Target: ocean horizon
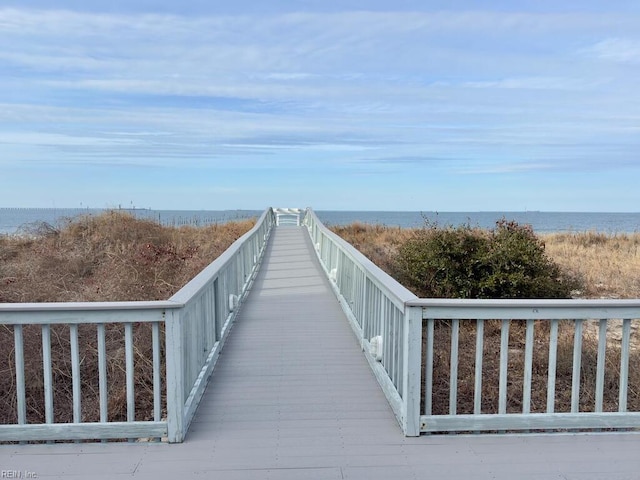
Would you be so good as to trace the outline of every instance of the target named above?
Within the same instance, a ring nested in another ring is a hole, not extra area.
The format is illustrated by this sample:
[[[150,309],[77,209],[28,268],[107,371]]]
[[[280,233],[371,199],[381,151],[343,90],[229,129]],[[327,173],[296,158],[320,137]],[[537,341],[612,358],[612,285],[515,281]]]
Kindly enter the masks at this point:
[[[421,227],[426,222],[442,226],[467,224],[475,227],[492,228],[502,218],[531,226],[536,233],[571,232],[595,231],[610,234],[640,232],[640,212],[569,212],[513,211],[445,212],[425,211],[359,211],[317,210],[316,213],[322,222],[328,225],[343,225],[356,222],[406,228]],[[83,215],[95,215],[112,210],[126,211],[137,217],[153,220],[163,225],[174,226],[190,225],[197,226],[258,217],[264,210],[170,210],[107,208],[21,208],[0,208],[0,234],[17,234],[28,231],[31,226],[44,222],[56,227],[61,227],[67,222]]]

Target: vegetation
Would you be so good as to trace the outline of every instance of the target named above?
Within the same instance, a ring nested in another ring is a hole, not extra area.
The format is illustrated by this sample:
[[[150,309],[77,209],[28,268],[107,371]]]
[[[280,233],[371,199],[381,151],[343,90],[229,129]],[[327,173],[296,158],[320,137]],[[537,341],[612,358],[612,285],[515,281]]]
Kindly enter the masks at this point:
[[[640,298],[640,233],[610,235],[593,232],[559,233],[536,236],[530,228],[501,220],[491,232],[467,226],[439,228],[431,223],[420,229],[407,229],[358,223],[331,228],[384,270],[420,296],[480,298],[548,297],[555,298],[569,296],[576,298]],[[445,286],[429,285],[429,278],[449,276]],[[411,265],[409,259],[418,260],[422,254],[431,262],[421,266]],[[448,264],[457,274],[438,271],[437,265]],[[479,257],[484,263],[484,271],[479,264],[469,264],[468,260]],[[490,272],[483,282],[478,281],[471,289],[472,280]],[[488,250],[486,242],[492,242],[494,247]],[[534,293],[522,294],[525,288]],[[533,282],[536,277],[539,283]]]
[[[59,229],[47,224],[40,224],[27,228],[27,236],[0,236],[0,302],[122,301],[167,299],[225,250],[234,241],[253,226],[254,221],[250,220],[198,227],[166,227],[149,220],[138,219],[131,215],[120,211],[110,211],[97,216],[86,216],[71,220]]]
[[[393,264],[393,272],[399,280],[421,297],[464,298],[568,298],[575,283],[562,273],[559,267],[545,255],[544,246],[529,227],[505,220],[497,221],[496,228],[490,231],[485,231],[465,225],[454,227],[439,228],[435,225],[427,226],[400,246]]]
[[[566,273],[581,280],[582,288],[574,295],[589,298],[640,298],[640,233],[607,235],[603,233],[592,232],[582,233],[564,233],[548,234],[541,237],[546,246],[547,255],[555,261]]]

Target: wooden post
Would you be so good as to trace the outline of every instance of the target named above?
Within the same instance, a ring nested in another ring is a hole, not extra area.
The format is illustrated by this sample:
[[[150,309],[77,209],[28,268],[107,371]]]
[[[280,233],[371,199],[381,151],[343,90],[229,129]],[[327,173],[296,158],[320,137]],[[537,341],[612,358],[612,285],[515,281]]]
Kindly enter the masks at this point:
[[[177,309],[171,309],[166,311],[165,343],[166,345],[166,372],[167,406],[168,438],[169,443],[181,443],[184,439],[184,405],[185,401],[184,396],[184,369],[183,348],[182,327],[180,314],[181,310]]]
[[[421,383],[421,355],[422,333],[422,307],[405,307],[404,323],[403,354],[403,387],[402,392],[403,408],[402,425],[405,436],[420,436],[420,405]]]

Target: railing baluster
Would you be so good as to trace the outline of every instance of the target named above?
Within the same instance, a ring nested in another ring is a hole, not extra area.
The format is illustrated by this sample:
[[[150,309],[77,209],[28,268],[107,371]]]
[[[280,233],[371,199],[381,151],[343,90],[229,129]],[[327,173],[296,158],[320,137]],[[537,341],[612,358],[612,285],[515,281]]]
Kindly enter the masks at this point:
[[[551,320],[550,329],[549,354],[547,386],[547,404],[546,413],[553,413],[555,409],[555,391],[556,379],[557,357],[558,335],[559,320],[555,319]]]
[[[580,391],[581,362],[582,352],[582,342],[583,320],[579,319],[575,321],[574,343],[573,360],[572,382],[571,405],[571,413],[579,413]]]
[[[626,412],[627,410],[628,387],[629,371],[630,336],[631,326],[631,319],[624,319],[622,326],[622,340],[621,353],[620,376],[619,398],[618,405],[618,412]]]
[[[18,424],[26,424],[26,397],[25,382],[24,359],[24,349],[23,326],[17,323],[14,327],[14,339],[15,357],[16,379],[17,411],[17,416]]]
[[[403,385],[403,379],[401,370],[403,358],[403,347],[402,343],[403,335],[403,318],[398,314],[400,313],[390,301],[389,305],[392,312],[394,334],[393,337],[394,361],[395,362],[394,375],[396,376],[397,382],[396,382],[398,391],[402,393]]]
[[[405,332],[405,328],[410,328],[409,324],[405,324],[404,317],[404,313],[395,308],[399,335],[397,336],[398,354],[398,373],[400,393],[404,391],[405,373],[405,364],[404,360],[405,356],[405,350],[409,351],[408,349],[412,348],[406,340]],[[411,341],[413,341],[413,334],[415,330],[408,332],[411,337]],[[413,368],[413,363],[406,366],[410,369]],[[419,376],[415,384],[419,385],[420,381]],[[419,414],[419,405],[417,408]],[[420,323],[421,325],[421,318]]]
[[[395,341],[394,336],[394,319],[387,300],[383,299],[385,313],[384,318],[384,325],[385,325],[383,337],[384,340],[383,345],[384,349],[383,360],[387,371],[393,383],[397,387],[397,378],[395,378],[395,356],[394,345]]]
[[[425,405],[425,415],[432,415],[433,389],[433,371],[434,337],[434,324],[435,320],[430,318],[426,320],[427,325],[426,353],[425,366],[426,370],[425,375],[425,397],[424,401]]]
[[[74,423],[81,423],[81,392],[80,365],[78,345],[78,324],[69,324],[70,334],[70,344],[71,356],[72,378],[73,404],[73,419]]]
[[[599,322],[598,351],[597,356],[596,382],[595,403],[595,412],[602,412],[603,408],[604,386],[605,364],[607,337],[607,320],[602,318]]]
[[[98,362],[99,386],[100,420],[100,422],[105,423],[108,421],[108,400],[107,377],[106,355],[105,324],[101,323],[97,325]]]
[[[374,296],[372,295],[371,290],[369,286],[370,280],[365,277],[363,281],[364,281],[364,289],[363,296],[364,300],[363,321],[362,325],[363,335],[365,339],[369,339],[371,336],[371,321],[372,311],[376,310],[372,306]]]
[[[531,407],[532,376],[533,360],[534,332],[534,320],[529,318],[526,322],[525,349],[524,381],[523,390],[523,413],[530,413]]]
[[[501,323],[501,336],[500,359],[499,386],[499,403],[498,414],[505,414],[507,409],[507,390],[508,360],[509,338],[509,332],[510,320],[504,318]]]
[[[475,370],[474,395],[474,414],[480,414],[482,409],[482,375],[483,361],[484,339],[484,319],[478,319],[476,322],[476,347]]]
[[[160,343],[160,325],[157,321],[152,324],[152,338],[153,360],[153,384],[154,406],[154,421],[161,421],[161,372]]]
[[[376,288],[376,292],[377,294],[379,307],[378,312],[376,329],[374,333],[377,334],[382,334],[384,337],[384,298],[380,290]]]
[[[43,370],[44,380],[45,412],[45,423],[50,424],[54,422],[53,399],[52,364],[51,351],[51,326],[45,323],[42,327]]]
[[[125,323],[125,353],[126,375],[126,387],[127,409],[127,422],[131,422],[135,421],[135,401],[134,378],[134,363],[133,340],[133,323]]]
[[[453,319],[451,327],[451,343],[450,366],[450,387],[449,410],[449,415],[455,415],[457,412],[457,394],[458,372],[458,356],[459,334],[459,319]]]

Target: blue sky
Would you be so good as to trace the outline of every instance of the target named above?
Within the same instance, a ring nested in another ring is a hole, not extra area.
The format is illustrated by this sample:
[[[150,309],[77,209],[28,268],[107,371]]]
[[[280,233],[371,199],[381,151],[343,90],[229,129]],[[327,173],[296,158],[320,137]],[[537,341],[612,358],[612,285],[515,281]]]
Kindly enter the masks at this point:
[[[407,210],[426,211],[533,210],[556,211],[640,211],[640,1],[472,1],[238,0],[233,2],[142,0],[0,0],[0,207],[112,207],[120,205],[166,209],[259,209],[269,206],[312,206],[319,210]]]

